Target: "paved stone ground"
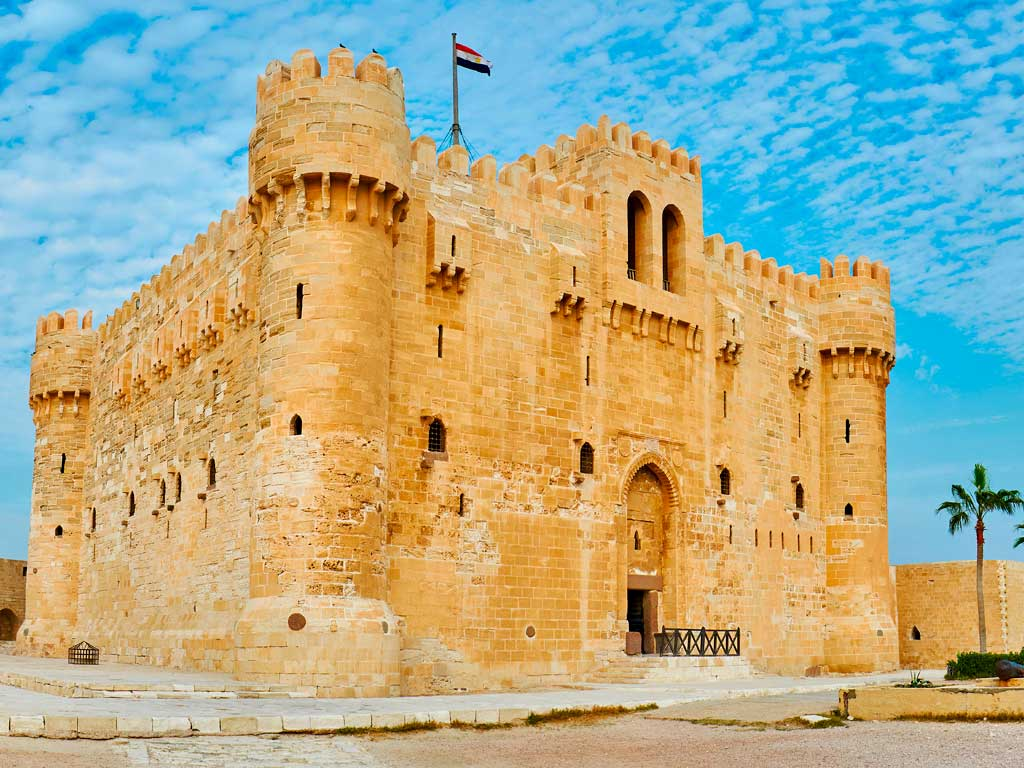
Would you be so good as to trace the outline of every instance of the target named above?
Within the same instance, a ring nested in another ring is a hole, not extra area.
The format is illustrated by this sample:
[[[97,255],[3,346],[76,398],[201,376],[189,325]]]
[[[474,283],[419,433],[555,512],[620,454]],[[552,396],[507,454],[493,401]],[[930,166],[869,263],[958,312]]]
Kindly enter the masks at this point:
[[[370,713],[420,713],[475,710],[566,708],[585,706],[632,705],[649,701],[672,703],[796,691],[836,691],[840,688],[908,679],[909,673],[900,672],[887,674],[806,678],[760,676],[743,680],[653,684],[595,684],[538,691],[365,699],[148,699],[65,698],[0,685],[0,716],[39,715],[138,717],[161,717],[298,716]],[[938,680],[942,673],[932,675]]]
[[[838,695],[834,690],[820,692],[694,702],[669,707],[648,713],[648,717],[659,719],[713,719],[751,723],[772,723],[806,714],[827,714],[838,707]]]
[[[888,768],[1002,768],[1020,764],[1019,755],[1024,753],[1024,730],[1017,724],[901,723],[852,723],[846,727],[823,730],[777,731],[701,725],[665,720],[645,714],[606,719],[594,722],[485,731],[444,730],[373,737],[336,737],[294,736],[277,738],[239,737],[161,739],[91,743],[7,738],[0,740],[0,768],[313,768],[579,768],[618,768],[697,765],[703,768],[759,768],[763,766],[854,768],[881,766]]]

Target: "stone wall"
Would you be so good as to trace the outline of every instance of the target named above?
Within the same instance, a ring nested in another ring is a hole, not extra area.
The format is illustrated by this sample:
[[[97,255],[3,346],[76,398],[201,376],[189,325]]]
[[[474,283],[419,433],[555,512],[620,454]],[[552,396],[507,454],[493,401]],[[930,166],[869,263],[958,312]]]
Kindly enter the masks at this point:
[[[229,671],[250,679],[315,686],[332,695],[381,695],[557,683],[578,679],[624,650],[629,590],[644,591],[645,627],[740,627],[743,652],[759,669],[797,674],[809,668],[876,669],[896,665],[896,644],[885,536],[885,394],[894,343],[887,270],[864,259],[823,261],[820,281],[704,231],[700,159],[606,117],[500,168],[490,155],[471,164],[462,146],[438,154],[431,138],[408,139],[401,74],[374,53],[356,66],[349,51],[334,50],[326,73],[308,50],[269,66],[257,89],[257,124],[250,141],[250,192],[99,327],[86,382],[52,364],[46,344],[36,345],[37,462],[30,559],[40,614],[63,584],[74,584],[56,626],[40,625],[29,650],[52,653],[58,630],[97,644],[109,658]],[[73,438],[82,478],[69,495],[45,464]],[[68,409],[75,396],[68,434],[47,427],[55,399]],[[584,444],[593,450],[592,467],[580,463]]]
[[[25,617],[25,603],[26,561],[0,559],[0,642],[15,640],[16,634]]]
[[[942,668],[960,651],[978,651],[978,617],[976,595],[976,562],[964,561],[900,565],[895,567],[898,610],[901,666],[908,668]],[[1019,597],[1024,589],[1024,563],[1013,561],[986,561],[984,565],[984,581],[987,648],[989,652],[1019,652],[1024,646],[1024,608]]]

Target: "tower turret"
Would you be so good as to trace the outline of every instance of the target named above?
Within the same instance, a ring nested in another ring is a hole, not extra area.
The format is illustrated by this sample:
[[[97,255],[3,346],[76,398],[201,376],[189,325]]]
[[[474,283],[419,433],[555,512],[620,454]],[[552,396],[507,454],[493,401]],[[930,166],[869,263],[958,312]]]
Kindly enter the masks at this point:
[[[18,637],[19,646],[32,652],[53,655],[65,652],[74,639],[80,553],[86,514],[83,498],[84,473],[90,462],[89,407],[96,341],[91,312],[85,315],[80,325],[77,311],[69,310],[63,316],[55,312],[38,320],[35,351],[32,355],[29,400],[36,428],[26,596],[26,618]]]
[[[898,641],[895,622],[895,597],[889,571],[887,525],[886,428],[886,389],[894,359],[894,317],[889,292],[889,273],[885,267],[862,256],[854,263],[852,275],[847,257],[839,256],[834,265],[822,259],[819,292],[823,395],[822,438],[822,483],[827,545],[826,573],[829,607],[825,643],[826,664],[835,672],[873,671],[895,668],[898,663]]]
[[[326,74],[311,51],[297,51],[289,66],[273,60],[257,85],[257,121],[250,140],[250,193],[260,257],[259,430],[257,437],[258,482],[253,524],[250,599],[237,628],[237,671],[241,676],[316,685],[318,673],[349,681],[321,693],[375,696],[398,692],[400,684],[398,627],[388,605],[384,552],[388,414],[394,244],[408,197],[411,153],[401,74],[374,53],[354,67],[352,53],[340,47],[330,53]]]

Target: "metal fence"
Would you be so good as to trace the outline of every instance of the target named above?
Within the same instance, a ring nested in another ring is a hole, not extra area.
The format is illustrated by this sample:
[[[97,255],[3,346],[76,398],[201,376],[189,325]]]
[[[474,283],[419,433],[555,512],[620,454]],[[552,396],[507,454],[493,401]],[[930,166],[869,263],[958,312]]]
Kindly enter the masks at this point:
[[[688,656],[740,656],[740,629],[672,628],[663,627],[661,632],[655,634],[656,650],[659,655]]]

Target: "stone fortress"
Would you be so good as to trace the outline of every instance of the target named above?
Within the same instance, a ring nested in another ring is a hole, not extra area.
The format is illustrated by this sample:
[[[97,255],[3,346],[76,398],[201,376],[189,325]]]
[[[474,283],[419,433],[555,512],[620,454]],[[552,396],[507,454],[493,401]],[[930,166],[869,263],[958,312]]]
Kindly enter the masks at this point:
[[[887,268],[863,258],[822,260],[820,277],[804,275],[703,230],[700,159],[605,117],[499,169],[490,155],[471,163],[462,146],[439,153],[430,137],[409,138],[401,73],[372,53],[355,66],[350,50],[331,51],[325,72],[310,50],[270,64],[257,84],[256,123],[249,142],[249,192],[98,327],[73,311],[39,320],[29,397],[37,429],[25,623],[17,636],[21,652],[60,655],[74,642],[88,639],[110,659],[228,672],[242,679],[316,687],[320,695],[397,695],[578,681],[624,653],[628,639],[650,653],[660,627],[740,628],[743,655],[755,669],[784,673],[890,670],[898,664],[895,597],[887,553],[886,388],[894,358],[894,323]]]

